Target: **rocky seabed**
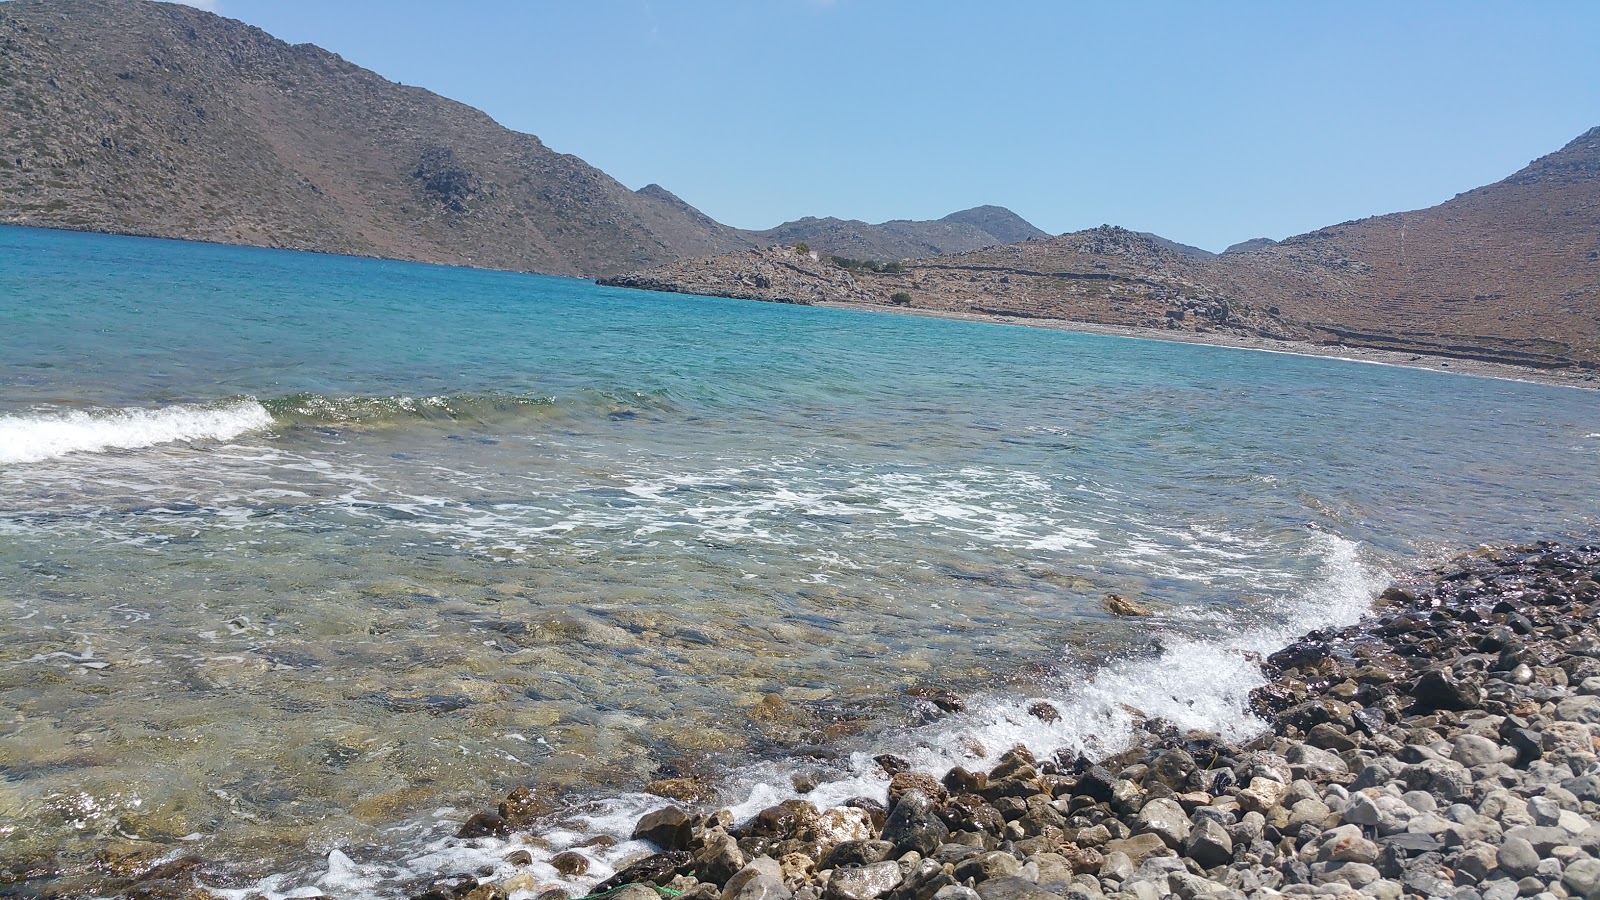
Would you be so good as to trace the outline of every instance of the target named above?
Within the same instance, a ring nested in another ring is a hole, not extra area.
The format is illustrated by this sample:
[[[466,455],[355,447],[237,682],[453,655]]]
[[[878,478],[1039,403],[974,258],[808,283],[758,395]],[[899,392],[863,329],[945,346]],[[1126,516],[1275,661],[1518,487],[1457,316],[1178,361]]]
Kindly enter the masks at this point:
[[[1316,896],[1480,900],[1600,898],[1600,545],[1544,545],[1470,553],[1411,589],[1391,586],[1370,616],[1349,628],[1313,632],[1262,661],[1268,682],[1250,695],[1253,712],[1271,727],[1242,744],[1144,717],[1134,747],[1101,760],[1064,750],[1042,758],[1019,745],[988,771],[920,772],[894,754],[875,758],[889,778],[887,793],[822,810],[806,799],[788,799],[741,822],[731,812],[662,807],[639,818],[631,836],[656,850],[611,869],[594,854],[617,842],[602,834],[537,863],[530,851],[550,810],[525,788],[465,822],[457,839],[508,853],[494,876],[452,875],[413,886],[413,900],[568,900],[576,895],[621,900],[1132,900]],[[190,896],[196,882],[170,863],[136,881],[129,896]],[[1058,711],[1039,702],[1029,712],[1048,721]]]

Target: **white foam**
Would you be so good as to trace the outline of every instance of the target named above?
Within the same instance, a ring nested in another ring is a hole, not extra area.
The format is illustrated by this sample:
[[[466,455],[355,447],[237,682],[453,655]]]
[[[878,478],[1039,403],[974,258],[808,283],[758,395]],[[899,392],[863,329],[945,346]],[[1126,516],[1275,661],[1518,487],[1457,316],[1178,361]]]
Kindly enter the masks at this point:
[[[115,449],[137,449],[171,442],[202,440],[225,441],[246,432],[270,426],[272,419],[266,408],[252,399],[204,405],[179,404],[157,409],[134,408],[85,411],[76,410],[19,416],[0,416],[0,464],[34,463],[75,453],[98,452]]]

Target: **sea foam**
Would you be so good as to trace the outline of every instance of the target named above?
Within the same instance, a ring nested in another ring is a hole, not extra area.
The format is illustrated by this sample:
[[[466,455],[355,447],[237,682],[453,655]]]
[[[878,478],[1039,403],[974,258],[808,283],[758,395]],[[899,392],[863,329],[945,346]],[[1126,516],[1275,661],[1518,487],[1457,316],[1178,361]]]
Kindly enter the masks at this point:
[[[135,408],[62,411],[26,415],[0,416],[0,464],[34,463],[76,453],[139,448],[180,441],[230,439],[246,432],[270,426],[272,419],[267,410],[255,400],[239,400],[201,405],[179,404],[156,409]]]

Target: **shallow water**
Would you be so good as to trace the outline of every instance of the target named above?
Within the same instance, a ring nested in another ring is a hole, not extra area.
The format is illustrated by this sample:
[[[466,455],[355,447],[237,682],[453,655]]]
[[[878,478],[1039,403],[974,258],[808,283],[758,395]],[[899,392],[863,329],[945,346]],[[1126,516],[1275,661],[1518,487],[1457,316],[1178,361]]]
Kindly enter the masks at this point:
[[[663,773],[707,774],[723,802],[750,811],[788,791],[796,768],[812,770],[821,801],[872,788],[865,752],[887,742],[930,763],[991,756],[1014,742],[1111,746],[1128,727],[1122,703],[1201,727],[1248,729],[1239,704],[1254,679],[1245,657],[1312,625],[1353,620],[1390,573],[1482,543],[1594,532],[1600,519],[1600,397],[1592,392],[1306,358],[981,324],[632,292],[580,281],[219,246],[2,228],[0,235],[0,597],[0,856],[8,869],[84,875],[110,841],[206,855],[240,890],[282,895],[316,882],[343,895],[386,895],[425,871],[492,864],[498,849],[450,840],[451,823],[526,781],[600,830],[618,828],[647,801],[634,794]],[[970,696],[968,713],[918,727],[930,710],[899,693],[914,684],[949,685]],[[1113,620],[1098,605],[1109,591],[1140,598],[1163,613],[1154,621]],[[1068,715],[1048,728],[1021,713],[1031,697],[1051,697]],[[578,838],[554,829],[542,835],[555,848]]]

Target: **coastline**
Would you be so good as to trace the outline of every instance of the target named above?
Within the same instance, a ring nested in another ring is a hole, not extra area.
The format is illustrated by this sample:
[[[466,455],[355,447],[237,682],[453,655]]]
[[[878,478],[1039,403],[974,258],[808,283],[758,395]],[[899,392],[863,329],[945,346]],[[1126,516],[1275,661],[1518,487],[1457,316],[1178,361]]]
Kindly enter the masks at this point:
[[[549,856],[541,835],[549,823],[520,817],[518,791],[495,811],[472,815],[457,837],[506,860],[493,874],[445,874],[409,890],[414,900],[564,900],[577,894],[633,900],[1132,900],[1309,896],[1486,900],[1600,898],[1600,545],[1541,544],[1467,553],[1423,579],[1388,588],[1365,619],[1347,628],[1311,632],[1260,662],[1268,682],[1250,694],[1250,708],[1268,727],[1239,743],[1145,716],[1135,746],[1095,760],[1067,750],[1044,756],[1016,746],[992,770],[928,772],[893,754],[876,756],[887,791],[823,809],[803,798],[785,800],[749,816],[663,804],[638,820],[629,837],[641,850],[606,865],[593,857],[609,838],[594,838]],[[1058,710],[1040,702],[1027,713],[1046,721]]]
[[[889,306],[857,302],[812,301],[811,306],[965,321],[1188,344],[1336,359],[1346,361],[1420,369],[1444,373],[1600,391],[1600,375],[1592,371],[1558,370],[1437,355],[1386,350],[1344,345],[1333,346],[1215,331],[1201,333],[1185,330],[1168,330],[1104,324],[1066,319],[1022,317],[950,310]]]

